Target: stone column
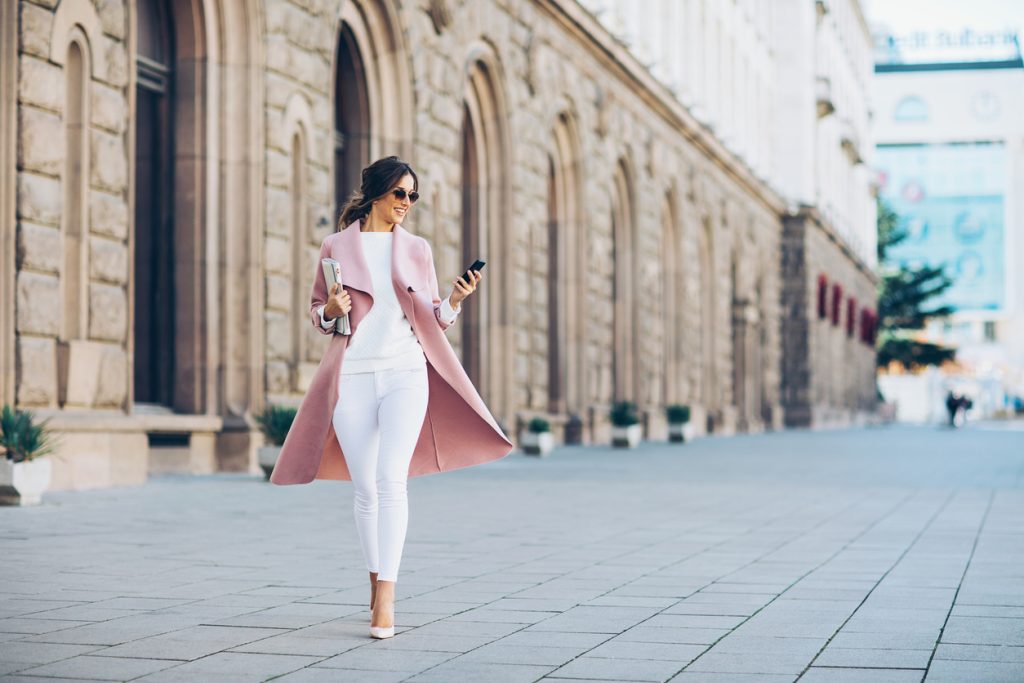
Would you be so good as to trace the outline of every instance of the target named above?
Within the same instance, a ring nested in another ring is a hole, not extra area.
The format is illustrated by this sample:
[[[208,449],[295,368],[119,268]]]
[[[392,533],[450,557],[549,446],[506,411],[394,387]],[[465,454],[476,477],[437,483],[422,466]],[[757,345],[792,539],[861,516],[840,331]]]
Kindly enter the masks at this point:
[[[15,303],[16,235],[15,201],[16,175],[16,93],[18,36],[18,4],[9,1],[0,3],[0,404],[15,404]]]

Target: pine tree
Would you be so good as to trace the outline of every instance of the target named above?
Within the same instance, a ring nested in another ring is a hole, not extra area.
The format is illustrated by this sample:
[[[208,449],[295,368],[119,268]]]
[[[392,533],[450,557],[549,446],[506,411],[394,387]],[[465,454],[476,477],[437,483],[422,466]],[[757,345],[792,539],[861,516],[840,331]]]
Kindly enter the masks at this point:
[[[883,198],[878,198],[878,236],[877,251],[880,274],[878,309],[879,325],[877,363],[880,368],[895,360],[910,368],[937,365],[954,358],[956,349],[913,339],[910,332],[923,329],[929,319],[946,317],[953,313],[953,307],[945,304],[926,308],[927,303],[947,290],[954,282],[946,273],[944,264],[937,267],[923,266],[912,268],[889,261],[887,251],[907,238],[907,231],[900,226],[900,217]]]

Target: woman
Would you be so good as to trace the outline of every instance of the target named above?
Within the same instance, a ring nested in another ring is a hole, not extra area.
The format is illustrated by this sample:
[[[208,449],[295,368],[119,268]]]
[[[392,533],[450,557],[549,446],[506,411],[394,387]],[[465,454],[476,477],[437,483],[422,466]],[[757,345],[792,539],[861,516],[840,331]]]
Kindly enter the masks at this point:
[[[463,301],[475,292],[483,277],[479,271],[470,271],[471,281],[455,278],[450,295],[440,300],[431,247],[425,239],[410,234],[401,224],[418,198],[418,178],[409,164],[393,156],[376,161],[362,171],[362,184],[345,205],[339,222],[343,229],[323,239],[319,259],[333,257],[341,264],[342,286],[334,285],[328,293],[318,259],[311,296],[310,318],[317,331],[334,335],[302,401],[270,479],[275,484],[307,483],[315,478],[351,480],[354,486],[354,510],[356,526],[371,585],[371,637],[393,637],[395,586],[408,523],[407,478],[493,461],[508,454],[513,448],[474,388],[443,332],[456,320]],[[351,335],[334,334],[336,317],[349,313]]]

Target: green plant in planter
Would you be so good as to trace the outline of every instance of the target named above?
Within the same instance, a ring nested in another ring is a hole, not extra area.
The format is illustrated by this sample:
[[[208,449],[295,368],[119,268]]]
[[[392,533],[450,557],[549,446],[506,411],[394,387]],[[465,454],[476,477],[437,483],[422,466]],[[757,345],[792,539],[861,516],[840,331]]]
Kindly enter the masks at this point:
[[[614,403],[609,415],[611,421],[614,426],[627,427],[638,424],[640,422],[637,405],[631,401],[621,401]]]
[[[271,444],[279,446],[283,444],[297,412],[295,407],[270,405],[255,417],[264,435]]]
[[[36,424],[32,411],[16,411],[5,404],[0,414],[0,444],[4,457],[16,463],[29,461],[53,453],[55,442],[48,426],[48,419]]]
[[[550,421],[540,417],[535,417],[530,420],[527,427],[527,430],[532,433],[543,433],[550,432]]]
[[[673,404],[666,407],[666,416],[669,423],[676,424],[685,424],[690,421],[691,413],[689,405]]]

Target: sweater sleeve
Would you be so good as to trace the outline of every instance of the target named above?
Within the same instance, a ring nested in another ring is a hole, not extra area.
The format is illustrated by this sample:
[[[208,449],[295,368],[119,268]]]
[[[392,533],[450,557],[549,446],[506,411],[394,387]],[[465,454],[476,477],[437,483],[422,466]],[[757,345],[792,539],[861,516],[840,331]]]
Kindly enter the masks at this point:
[[[458,309],[452,310],[450,304],[447,300],[442,301],[438,291],[438,282],[432,252],[432,248],[427,240],[423,239],[427,269],[428,269],[428,286],[430,290],[435,316],[442,330],[446,330],[453,322],[455,318],[446,318],[446,314],[457,313],[462,310],[461,303]]]

